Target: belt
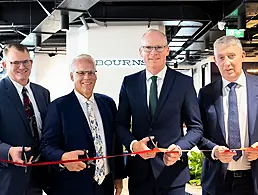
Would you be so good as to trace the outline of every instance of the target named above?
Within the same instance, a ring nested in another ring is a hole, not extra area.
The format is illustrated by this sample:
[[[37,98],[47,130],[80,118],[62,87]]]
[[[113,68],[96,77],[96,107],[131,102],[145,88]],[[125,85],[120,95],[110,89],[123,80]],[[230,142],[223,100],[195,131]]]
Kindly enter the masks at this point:
[[[250,169],[248,170],[240,170],[232,171],[228,170],[227,173],[228,175],[233,177],[234,178],[239,178],[252,177],[252,173]]]

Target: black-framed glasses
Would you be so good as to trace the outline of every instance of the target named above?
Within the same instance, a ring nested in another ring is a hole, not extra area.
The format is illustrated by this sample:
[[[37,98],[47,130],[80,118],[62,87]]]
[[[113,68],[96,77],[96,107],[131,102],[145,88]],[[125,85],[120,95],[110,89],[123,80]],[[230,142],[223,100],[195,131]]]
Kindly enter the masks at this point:
[[[154,49],[158,52],[163,52],[166,46],[167,45],[163,46],[142,46],[144,52],[149,53]]]
[[[9,61],[9,62],[11,65],[20,66],[22,63],[24,66],[28,66],[32,64],[32,60],[26,59],[27,60],[17,61]]]
[[[88,74],[88,76],[95,76],[97,71],[98,70],[90,70],[88,71],[84,70],[82,71],[76,71],[76,73],[80,76],[86,76],[84,75]]]

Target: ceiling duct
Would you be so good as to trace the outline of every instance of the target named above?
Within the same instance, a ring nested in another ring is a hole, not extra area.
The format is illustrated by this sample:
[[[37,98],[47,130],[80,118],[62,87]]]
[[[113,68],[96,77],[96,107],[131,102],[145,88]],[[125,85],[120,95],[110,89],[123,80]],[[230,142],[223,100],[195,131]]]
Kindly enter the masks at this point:
[[[42,34],[41,39],[42,43],[54,34],[61,30],[61,13],[62,11],[58,9],[66,10],[69,16],[69,23],[76,19],[77,18],[82,15],[83,11],[81,12],[74,12],[70,10],[87,10],[97,3],[100,0],[64,0],[64,1],[60,3],[58,7],[52,12],[50,16],[48,16],[35,28],[32,31],[21,43],[25,45],[31,46],[36,45],[36,34]]]

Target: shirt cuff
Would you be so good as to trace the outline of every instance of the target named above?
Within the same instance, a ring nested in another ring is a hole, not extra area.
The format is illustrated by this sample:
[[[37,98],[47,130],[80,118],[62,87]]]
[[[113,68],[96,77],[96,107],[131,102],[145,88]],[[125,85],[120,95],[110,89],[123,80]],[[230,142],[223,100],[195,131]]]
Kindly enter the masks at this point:
[[[219,159],[215,157],[215,150],[220,146],[217,145],[213,147],[211,154],[211,158],[214,160],[218,160]]]
[[[130,151],[133,152],[134,152],[132,148],[133,144],[137,142],[137,140],[133,140],[130,144]],[[133,156],[135,156],[135,154],[130,155]]]

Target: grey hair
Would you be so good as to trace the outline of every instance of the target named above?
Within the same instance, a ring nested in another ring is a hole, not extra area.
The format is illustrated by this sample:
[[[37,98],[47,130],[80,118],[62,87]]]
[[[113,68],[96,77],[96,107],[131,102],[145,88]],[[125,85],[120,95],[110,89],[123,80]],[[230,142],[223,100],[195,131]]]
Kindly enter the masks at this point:
[[[153,32],[157,32],[164,36],[164,38],[167,46],[168,42],[167,44],[167,38],[165,34],[159,30],[157,29],[149,29],[148,31],[144,33],[141,39],[141,44],[143,44],[145,35]]]
[[[81,54],[79,55],[73,59],[73,60],[70,66],[70,72],[74,72],[76,68],[75,67],[76,62],[81,59],[84,59],[93,64],[95,67],[96,69],[96,63],[93,57],[88,54]]]
[[[230,46],[234,45],[238,46],[241,50],[243,50],[242,45],[240,40],[234,36],[223,36],[219,38],[214,42],[213,47],[214,47],[214,51],[218,45],[223,45]]]

